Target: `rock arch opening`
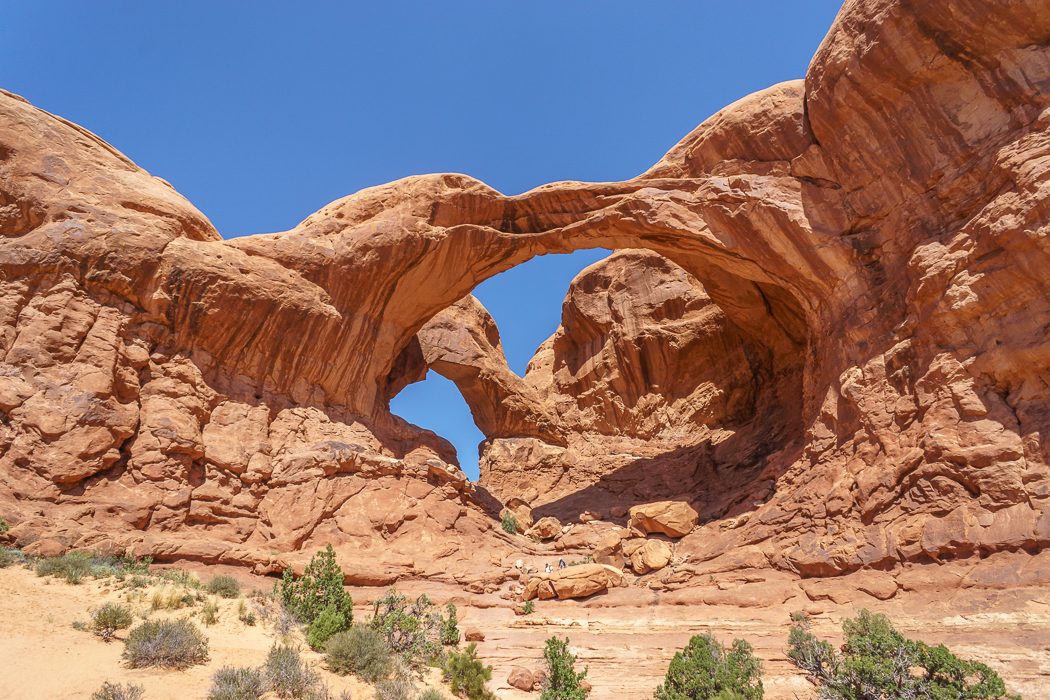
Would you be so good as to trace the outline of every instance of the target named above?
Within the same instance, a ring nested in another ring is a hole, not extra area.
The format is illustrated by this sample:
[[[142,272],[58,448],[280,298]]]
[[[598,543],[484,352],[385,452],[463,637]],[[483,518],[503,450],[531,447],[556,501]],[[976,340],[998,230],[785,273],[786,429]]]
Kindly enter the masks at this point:
[[[777,473],[793,461],[802,439],[802,379],[806,338],[799,311],[780,295],[723,274],[713,276],[720,293],[730,294],[732,315],[715,302],[705,285],[682,266],[651,250],[625,248],[581,271],[568,287],[557,330],[537,349],[522,377],[509,369],[495,321],[479,301],[469,295],[432,317],[410,341],[396,366],[429,369],[456,383],[486,438],[479,447],[481,484],[501,500],[522,499],[542,513],[572,519],[587,509],[614,515],[638,502],[677,497],[695,502],[707,518],[720,517],[770,496]]]

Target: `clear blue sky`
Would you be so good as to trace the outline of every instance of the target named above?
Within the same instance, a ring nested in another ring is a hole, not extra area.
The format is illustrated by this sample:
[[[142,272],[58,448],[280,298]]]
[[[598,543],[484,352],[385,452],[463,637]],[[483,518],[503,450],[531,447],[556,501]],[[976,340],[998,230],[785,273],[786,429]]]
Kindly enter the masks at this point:
[[[474,0],[366,3],[190,1],[167,2],[8,2],[0,28],[0,86],[96,132],[149,171],[168,180],[208,216],[225,237],[287,229],[324,204],[361,188],[418,173],[454,171],[472,174],[505,193],[518,193],[554,180],[622,180],[643,171],[702,120],[730,102],[776,82],[801,77],[842,2],[838,0],[784,0],[624,2]],[[498,321],[512,368],[522,372],[533,351],[557,326],[568,281],[602,254],[590,251],[538,259],[478,286],[476,293]],[[476,475],[476,445],[482,438],[454,387],[432,374],[428,381],[410,387],[394,400],[394,412],[451,439],[468,474]]]

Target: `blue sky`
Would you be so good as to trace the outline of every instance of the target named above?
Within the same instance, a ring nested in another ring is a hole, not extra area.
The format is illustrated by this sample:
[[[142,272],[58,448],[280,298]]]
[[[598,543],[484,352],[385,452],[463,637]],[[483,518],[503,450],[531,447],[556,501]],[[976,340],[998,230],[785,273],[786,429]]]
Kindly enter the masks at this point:
[[[509,195],[555,180],[621,180],[643,171],[707,116],[740,97],[777,82],[801,77],[841,4],[840,0],[605,2],[478,0],[382,3],[183,1],[166,3],[69,1],[8,3],[0,29],[0,86],[98,133],[146,169],[170,181],[228,237],[287,229],[326,203],[362,188],[413,174],[448,171],[470,173]],[[594,250],[539,258],[480,285],[475,292],[498,321],[512,368],[521,373],[535,348],[557,328],[564,291],[577,272],[602,256]],[[452,440],[469,475],[476,476],[476,446],[482,438],[454,386],[432,374],[426,382],[409,387],[392,403],[395,412]]]

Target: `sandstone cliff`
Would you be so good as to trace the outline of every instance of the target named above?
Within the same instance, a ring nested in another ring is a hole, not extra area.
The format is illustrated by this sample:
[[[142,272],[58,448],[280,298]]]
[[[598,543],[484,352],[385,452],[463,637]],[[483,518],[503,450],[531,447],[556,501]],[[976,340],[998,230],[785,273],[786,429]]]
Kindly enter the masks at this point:
[[[493,527],[498,505],[467,483],[443,440],[389,415],[388,399],[430,366],[457,381],[486,435],[483,484],[500,498],[520,497],[565,518],[598,504],[609,518],[640,499],[679,497],[692,501],[705,525],[678,544],[677,582],[720,567],[774,567],[807,576],[1045,546],[1050,539],[1050,110],[1050,6],[1037,0],[984,3],[847,1],[804,78],[748,96],[705,121],[645,174],[623,183],[556,183],[510,198],[462,174],[415,177],[360,192],[324,207],[290,231],[225,241],[185,199],[88,132],[6,94],[0,95],[0,511],[23,544],[44,536],[68,546],[117,546],[158,556],[249,564],[265,572],[331,541],[360,582],[425,575],[492,589],[508,576],[499,567],[524,546]],[[629,251],[586,271],[572,284],[559,329],[521,379],[506,370],[494,325],[468,295],[474,285],[535,255],[597,247]]]

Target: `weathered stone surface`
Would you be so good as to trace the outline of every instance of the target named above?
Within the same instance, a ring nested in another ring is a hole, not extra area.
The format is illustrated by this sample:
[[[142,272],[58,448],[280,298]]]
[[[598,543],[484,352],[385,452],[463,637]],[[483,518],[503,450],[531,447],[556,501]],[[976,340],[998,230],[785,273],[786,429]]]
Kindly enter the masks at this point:
[[[696,527],[698,520],[698,514],[688,503],[677,501],[661,501],[632,507],[629,511],[629,527],[646,534],[659,533],[676,538],[683,537],[691,532]]]
[[[103,542],[159,558],[229,563],[269,572],[301,564],[316,548],[332,542],[353,581],[433,576],[483,591],[510,581],[503,563],[523,553],[496,529],[500,499],[521,498],[540,516],[574,523],[585,510],[614,514],[654,500],[689,501],[705,523],[676,543],[676,555],[721,571],[747,565],[818,577],[916,562],[1042,549],[1050,540],[1050,339],[1050,136],[1050,6],[1037,0],[993,4],[873,0],[846,4],[801,80],[776,85],[732,104],[700,125],[647,172],[622,183],[560,182],[509,198],[463,175],[427,175],[364,190],[322,208],[290,231],[223,240],[204,216],[171,188],[86,131],[5,93],[0,96],[0,515],[18,527],[22,543],[44,538],[82,548]],[[483,280],[539,254],[598,247],[622,251],[574,280],[557,333],[539,349],[524,379],[507,372],[495,326],[468,292]],[[445,441],[389,414],[388,399],[430,366],[457,381],[484,432],[482,493],[468,485]]]

